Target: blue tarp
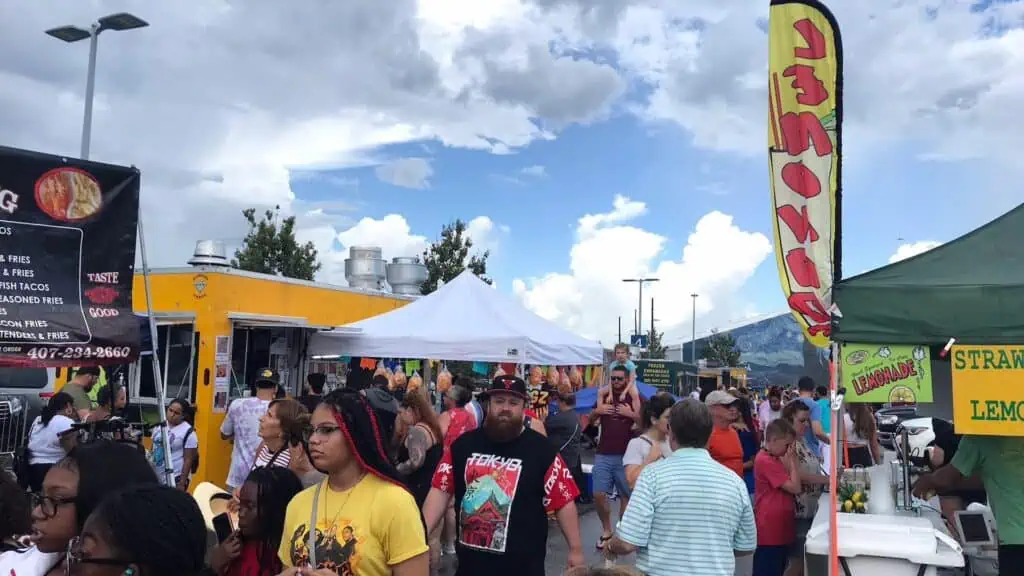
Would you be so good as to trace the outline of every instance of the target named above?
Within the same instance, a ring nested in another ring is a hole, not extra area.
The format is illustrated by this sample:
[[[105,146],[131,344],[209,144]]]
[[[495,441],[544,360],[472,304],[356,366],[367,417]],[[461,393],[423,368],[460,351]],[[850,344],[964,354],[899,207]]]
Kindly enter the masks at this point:
[[[588,414],[596,407],[598,387],[590,387],[577,392],[575,396],[576,402],[575,410],[580,414]],[[640,393],[643,398],[649,398],[660,391],[660,390],[652,386],[647,385],[641,382],[637,382],[637,387]],[[672,395],[678,401],[679,397]]]

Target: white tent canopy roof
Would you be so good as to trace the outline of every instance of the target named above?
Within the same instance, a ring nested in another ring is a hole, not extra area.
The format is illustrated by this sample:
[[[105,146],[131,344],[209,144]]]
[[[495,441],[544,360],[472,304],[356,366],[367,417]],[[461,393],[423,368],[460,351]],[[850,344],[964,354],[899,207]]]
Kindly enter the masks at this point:
[[[343,356],[385,358],[421,358],[426,359],[566,365],[602,364],[603,355],[602,345],[569,332],[528,310],[513,298],[499,292],[467,270],[433,293],[396,310],[347,325],[343,330],[320,332],[311,338],[308,353],[312,356]]]

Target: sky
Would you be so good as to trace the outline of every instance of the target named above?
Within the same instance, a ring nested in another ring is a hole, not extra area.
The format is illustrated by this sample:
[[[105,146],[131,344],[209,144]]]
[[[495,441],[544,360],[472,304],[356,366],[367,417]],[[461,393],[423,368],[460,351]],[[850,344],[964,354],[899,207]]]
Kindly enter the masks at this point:
[[[187,0],[159,3],[106,0],[12,0],[1,3],[0,144],[77,156],[89,43],[63,44],[42,31],[65,24],[86,25],[105,14],[129,10],[151,23],[146,29],[100,35],[91,159],[138,166],[143,173],[142,212],[151,266],[182,266],[199,239],[219,239],[233,250],[247,233],[242,209],[280,207],[282,214],[296,216],[300,239],[315,242],[323,265],[318,280],[342,285],[348,245],[380,245],[386,258],[418,255],[454,218],[465,220],[478,249],[490,251],[487,270],[497,286],[543,317],[607,344],[632,331],[638,289],[622,278],[658,277],[644,292],[643,317],[648,326],[652,296],[657,326],[669,343],[786,308],[773,253],[767,154],[767,0],[363,0],[302,2]],[[844,40],[843,272],[848,277],[927,250],[964,234],[1024,201],[1018,152],[1024,148],[1024,4],[1010,1],[864,0],[831,3]]]

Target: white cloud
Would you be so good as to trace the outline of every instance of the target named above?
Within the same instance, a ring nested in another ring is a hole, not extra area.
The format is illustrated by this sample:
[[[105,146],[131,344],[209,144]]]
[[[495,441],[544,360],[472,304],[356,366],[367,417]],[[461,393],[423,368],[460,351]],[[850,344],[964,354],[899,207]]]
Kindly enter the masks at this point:
[[[521,171],[521,173],[528,176],[539,177],[543,177],[547,175],[545,167],[541,165],[533,165],[523,168]]]
[[[429,179],[434,173],[429,160],[422,158],[403,158],[378,166],[375,170],[376,176],[382,181],[396,186],[414,189],[425,189],[430,187]]]
[[[616,338],[618,317],[622,317],[624,334],[630,332],[638,295],[636,283],[624,284],[622,278],[657,277],[659,282],[645,286],[643,308],[645,331],[650,319],[650,297],[654,298],[657,327],[671,337],[689,326],[692,304],[689,294],[698,292],[697,306],[698,322],[705,325],[730,321],[738,304],[735,294],[771,252],[770,242],[763,234],[741,230],[729,215],[716,211],[710,212],[699,219],[679,257],[662,254],[668,238],[627,223],[646,213],[647,204],[617,195],[610,212],[584,215],[578,221],[576,242],[570,252],[570,267],[568,273],[553,273],[537,278],[513,280],[513,292],[533,311],[582,334],[610,343]]]
[[[900,245],[897,250],[889,259],[890,264],[913,257],[925,252],[933,249],[941,245],[941,242],[933,241],[918,241],[920,242],[908,243]]]
[[[466,233],[472,241],[474,252],[480,252],[489,251],[493,254],[497,249],[502,238],[510,233],[510,228],[506,225],[497,224],[490,218],[486,216],[479,216],[468,221]]]

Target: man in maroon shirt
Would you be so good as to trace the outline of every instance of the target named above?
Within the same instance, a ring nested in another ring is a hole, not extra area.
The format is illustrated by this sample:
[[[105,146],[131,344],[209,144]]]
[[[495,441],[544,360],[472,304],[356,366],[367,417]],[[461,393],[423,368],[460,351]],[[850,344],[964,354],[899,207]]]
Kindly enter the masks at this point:
[[[597,511],[603,527],[603,533],[596,545],[599,550],[611,539],[613,534],[608,497],[616,488],[621,499],[620,519],[627,506],[630,492],[626,477],[622,459],[632,435],[632,428],[640,419],[640,397],[632,391],[623,397],[622,393],[629,383],[629,374],[624,366],[617,365],[610,371],[610,386],[599,390],[597,405],[594,411],[599,420],[601,430],[600,437],[592,471],[594,495]]]

